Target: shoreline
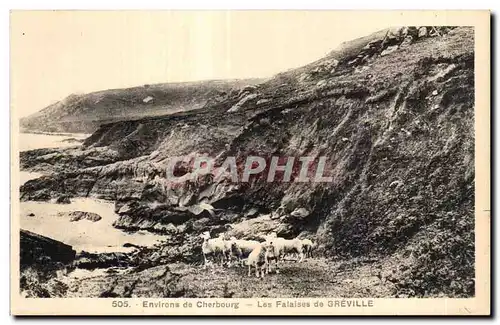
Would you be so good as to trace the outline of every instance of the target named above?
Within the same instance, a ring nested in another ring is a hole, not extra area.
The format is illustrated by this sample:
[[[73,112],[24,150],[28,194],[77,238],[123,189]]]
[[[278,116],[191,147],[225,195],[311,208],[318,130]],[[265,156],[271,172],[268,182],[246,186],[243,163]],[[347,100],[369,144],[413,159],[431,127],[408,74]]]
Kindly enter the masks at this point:
[[[75,133],[55,132],[39,131],[33,130],[23,130],[18,133],[20,134],[29,134],[40,135],[59,136],[65,136],[79,138],[86,138],[90,136],[91,136],[91,134],[81,133]]]

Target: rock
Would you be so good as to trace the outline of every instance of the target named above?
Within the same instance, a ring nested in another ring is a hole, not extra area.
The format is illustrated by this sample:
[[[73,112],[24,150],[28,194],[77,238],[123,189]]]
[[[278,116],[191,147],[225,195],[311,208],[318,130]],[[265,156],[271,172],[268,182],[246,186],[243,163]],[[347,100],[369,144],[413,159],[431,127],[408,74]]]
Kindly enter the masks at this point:
[[[69,137],[71,138],[67,138],[60,141],[63,143],[69,143],[74,142],[81,143],[85,140],[81,139],[78,139],[73,137]]]
[[[151,96],[147,96],[147,97],[143,99],[144,104],[145,103],[148,103],[154,100],[155,99]]]
[[[428,79],[429,81],[433,81],[438,80],[436,81],[440,82],[446,79],[449,74],[457,68],[458,67],[454,64],[450,64],[445,68],[441,70],[433,76]]]
[[[257,101],[256,105],[262,105],[267,103],[270,102],[270,99],[261,99]]]
[[[70,197],[65,195],[58,197],[55,202],[55,203],[60,204],[70,204],[71,202]]]
[[[200,204],[187,207],[188,211],[189,211],[194,214],[194,215],[199,216],[206,211],[207,212],[208,212],[210,216],[215,217],[214,207],[209,204],[204,203],[200,203]]]
[[[390,28],[388,31],[386,40],[396,40],[401,38],[401,34],[402,36],[405,32],[406,28],[404,27],[393,27],[395,28]]]
[[[60,217],[69,217],[69,222],[74,222],[82,220],[88,220],[93,222],[97,222],[103,218],[99,215],[95,213],[82,211],[72,211],[70,212],[62,212],[58,213],[59,218]]]
[[[325,79],[318,81],[316,85],[316,87],[322,87],[326,85],[327,84],[327,80],[323,80]]]
[[[436,96],[438,93],[437,89],[436,91],[435,89],[432,93],[433,96]]]
[[[131,211],[132,208],[131,207],[129,204],[126,204],[124,205],[119,209],[117,213],[120,214],[125,214]]]
[[[190,193],[185,196],[181,197],[179,200],[179,206],[182,207],[187,207],[194,203],[196,198],[194,194],[192,193]]]
[[[125,243],[121,246],[127,248],[133,247],[131,248],[140,248],[142,247],[131,243]]]
[[[247,211],[244,215],[246,217],[252,217],[250,218],[257,216],[258,214],[258,209],[253,207],[251,209]]]
[[[378,47],[381,45],[383,40],[379,39],[378,40],[374,40],[370,41],[367,45],[370,49]]]
[[[256,94],[249,94],[240,100],[238,103],[233,106],[227,111],[228,113],[235,112],[239,111],[246,103],[258,97],[258,95]]]
[[[407,35],[402,43],[401,42],[400,48],[404,48],[410,46],[413,41],[413,37],[409,35],[408,36]]]
[[[247,239],[251,238],[256,239],[262,239],[270,233],[274,231],[278,225],[278,222],[271,219],[269,215],[265,215],[255,218],[243,221],[239,223],[234,224],[232,228],[227,231],[227,236],[229,237],[234,236],[238,238],[243,238]]]
[[[254,92],[257,88],[257,86],[253,85],[247,85],[240,90],[238,94],[238,98],[239,98],[246,93],[247,94]]]
[[[298,208],[291,212],[291,216],[292,216],[296,218],[304,218],[310,215],[310,213],[307,209],[303,208]]]
[[[427,27],[423,26],[418,29],[418,38],[425,37],[427,36],[428,32],[428,31]]]
[[[380,55],[383,56],[390,54],[394,52],[398,49],[399,46],[397,45],[392,45],[394,46],[390,46],[385,49]]]
[[[358,64],[359,60],[360,59],[356,58],[348,62],[348,66],[352,66]]]
[[[330,73],[334,73],[339,64],[339,61],[335,59],[330,62],[329,62],[327,66],[327,70],[330,70]]]
[[[207,225],[210,223],[210,219],[206,217],[202,217],[204,218],[197,219],[192,223],[192,227],[195,232],[200,232],[206,229]]]
[[[405,38],[410,37],[413,39],[416,39],[418,36],[418,32],[419,32],[417,27],[413,26],[406,26],[403,30],[402,34]]]
[[[354,73],[361,73],[370,69],[370,67],[368,66],[363,66],[359,67],[356,67],[354,71]]]
[[[50,238],[25,230],[20,229],[20,262],[22,266],[26,266],[39,263],[45,263],[48,261],[65,263],[69,263],[74,260],[76,253],[71,246]]]
[[[111,253],[99,253],[101,254],[89,253],[84,251],[79,253],[76,257],[74,262],[74,266],[79,268],[86,269],[104,268],[115,267],[125,267],[133,265],[132,261],[129,255],[124,253],[117,252]]]
[[[167,234],[168,233],[174,234],[178,232],[177,228],[176,227],[176,226],[171,223],[167,224],[164,228],[164,230]]]

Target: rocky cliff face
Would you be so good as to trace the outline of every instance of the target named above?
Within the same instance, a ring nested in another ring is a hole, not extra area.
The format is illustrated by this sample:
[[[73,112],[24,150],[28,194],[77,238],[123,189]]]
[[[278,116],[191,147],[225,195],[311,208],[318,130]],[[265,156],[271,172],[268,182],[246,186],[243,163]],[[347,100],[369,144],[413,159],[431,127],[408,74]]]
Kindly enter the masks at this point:
[[[65,264],[69,264],[75,259],[76,253],[70,246],[60,242],[25,230],[20,230],[20,264],[22,269],[26,267],[34,264],[53,263],[57,262]]]
[[[450,296],[472,296],[474,288],[474,41],[472,28],[458,28],[436,31],[439,35],[432,35],[429,27],[425,32],[380,32],[347,45],[325,58],[305,67],[280,74],[271,80],[245,89],[208,108],[161,117],[119,122],[103,125],[79,149],[41,150],[21,153],[22,167],[31,170],[41,169],[59,171],[49,176],[30,181],[21,187],[22,200],[38,200],[68,194],[75,196],[95,196],[116,201],[116,210],[120,217],[114,226],[129,230],[145,229],[166,234],[165,255],[192,261],[197,259],[198,234],[209,229],[214,236],[220,231],[256,239],[272,230],[285,237],[312,235],[317,239],[324,255],[340,258],[367,257],[389,257],[395,262],[388,267],[386,278],[395,283],[398,293],[416,296],[443,294]],[[247,183],[233,182],[227,178],[216,181],[210,175],[189,177],[189,167],[176,171],[190,179],[177,186],[165,179],[168,157],[181,156],[209,155],[220,162],[230,155],[244,159],[248,156],[328,157],[325,168],[334,179],[328,183],[267,182],[256,177]],[[210,204],[214,209],[203,209],[202,203]]]

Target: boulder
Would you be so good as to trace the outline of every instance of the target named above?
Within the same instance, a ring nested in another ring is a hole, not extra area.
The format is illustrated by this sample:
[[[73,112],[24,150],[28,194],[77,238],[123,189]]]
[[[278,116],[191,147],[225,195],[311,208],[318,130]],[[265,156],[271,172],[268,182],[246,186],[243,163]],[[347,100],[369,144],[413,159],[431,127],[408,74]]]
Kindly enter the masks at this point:
[[[418,38],[426,37],[428,34],[428,28],[424,26],[423,26],[418,29]]]
[[[232,225],[231,229],[226,232],[226,236],[230,237],[235,236],[236,238],[247,239],[257,239],[261,240],[265,238],[268,234],[275,231],[279,224],[278,221],[272,220],[269,215],[263,215],[256,218],[251,219],[240,222]]]
[[[398,49],[399,46],[397,45],[392,45],[394,46],[390,46],[385,49],[380,55],[383,56],[390,54],[394,52]]]
[[[291,216],[292,216],[296,218],[304,218],[310,215],[310,213],[307,209],[303,208],[298,208],[291,212]]]
[[[132,208],[131,207],[129,204],[126,204],[124,205],[116,212],[120,215],[125,214],[131,211]]]
[[[144,103],[148,103],[152,101],[153,101],[154,98],[152,96],[148,96],[144,98],[143,101]]]
[[[74,222],[82,220],[88,220],[93,222],[97,222],[103,218],[99,215],[95,213],[82,211],[72,211],[70,212],[62,212],[58,213],[59,218],[60,217],[69,217],[69,222]]]

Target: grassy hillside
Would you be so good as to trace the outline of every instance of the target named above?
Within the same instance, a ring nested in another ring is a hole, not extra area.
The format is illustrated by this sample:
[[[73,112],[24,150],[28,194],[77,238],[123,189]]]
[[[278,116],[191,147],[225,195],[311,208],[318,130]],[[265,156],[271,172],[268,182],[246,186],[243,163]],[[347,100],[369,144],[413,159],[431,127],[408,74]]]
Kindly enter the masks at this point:
[[[80,133],[92,133],[102,124],[123,120],[143,118],[149,116],[159,116],[187,110],[197,109],[225,99],[231,91],[237,92],[239,88],[257,83],[260,79],[247,79],[243,80],[220,80],[183,83],[173,83],[149,85],[124,89],[114,89],[95,92],[87,94],[73,94],[58,102],[49,106],[34,114],[20,120],[21,128],[25,131],[63,132]]]

